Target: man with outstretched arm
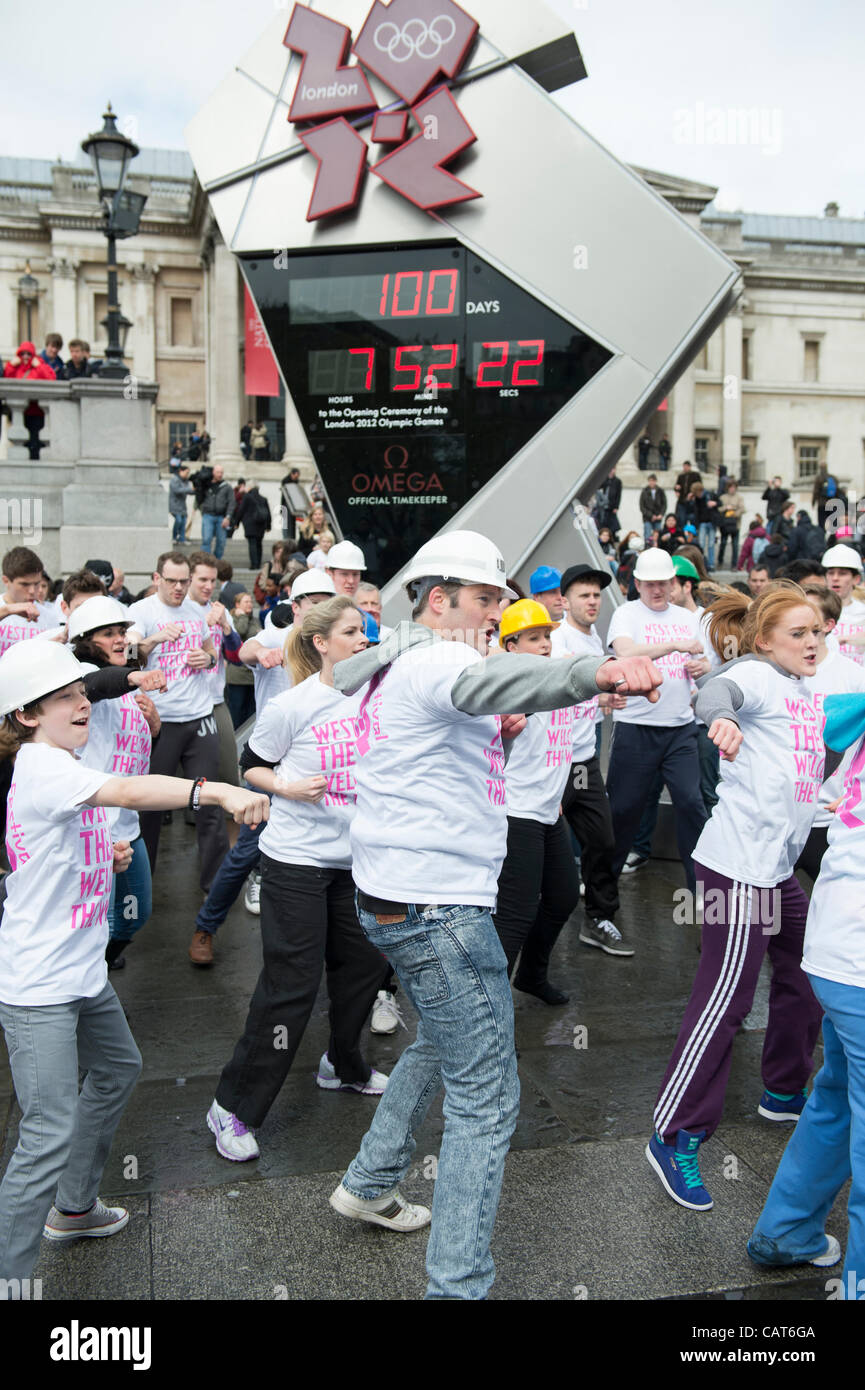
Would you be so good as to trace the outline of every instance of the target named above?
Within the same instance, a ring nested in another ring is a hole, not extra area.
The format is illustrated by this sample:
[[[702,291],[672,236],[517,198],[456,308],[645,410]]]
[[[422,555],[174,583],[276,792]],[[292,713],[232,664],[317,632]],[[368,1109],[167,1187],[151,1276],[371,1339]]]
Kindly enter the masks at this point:
[[[359,919],[367,935],[393,965],[420,1017],[416,1041],[400,1056],[371,1127],[330,1203],[340,1214],[405,1232],[432,1223],[427,1255],[429,1299],[484,1300],[495,1276],[489,1248],[509,1141],[515,1125],[519,1094],[507,963],[491,915],[507,839],[503,741],[518,734],[527,713],[578,704],[601,690],[653,697],[662,677],[647,658],[553,660],[527,655],[483,659],[501,616],[501,599],[514,596],[506,586],[503,556],[489,540],[473,532],[452,531],[425,544],[405,575],[415,621],[401,624],[387,641],[335,667],[335,685],[347,695],[366,686],[358,725],[357,812],[350,834]],[[397,1190],[415,1151],[414,1133],[443,1083],[445,1124],[432,1209],[406,1203]]]

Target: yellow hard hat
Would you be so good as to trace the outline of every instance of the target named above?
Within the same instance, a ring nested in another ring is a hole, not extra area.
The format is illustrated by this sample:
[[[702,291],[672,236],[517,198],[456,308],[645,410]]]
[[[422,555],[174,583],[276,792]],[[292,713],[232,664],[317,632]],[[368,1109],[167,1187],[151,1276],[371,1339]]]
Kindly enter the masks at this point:
[[[523,599],[511,604],[506,608],[500,621],[499,636],[502,643],[506,638],[524,631],[543,627],[552,630],[558,627],[559,623],[551,618],[547,609],[540,603],[531,599]]]

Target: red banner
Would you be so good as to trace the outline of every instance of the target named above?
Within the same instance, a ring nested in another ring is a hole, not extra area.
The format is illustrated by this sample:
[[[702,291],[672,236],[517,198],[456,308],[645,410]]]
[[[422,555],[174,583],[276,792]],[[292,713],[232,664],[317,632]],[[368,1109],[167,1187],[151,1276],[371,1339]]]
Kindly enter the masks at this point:
[[[245,325],[245,391],[247,396],[278,397],[280,384],[278,368],[272,353],[259,316],[248,289],[244,287],[245,301],[244,315]]]

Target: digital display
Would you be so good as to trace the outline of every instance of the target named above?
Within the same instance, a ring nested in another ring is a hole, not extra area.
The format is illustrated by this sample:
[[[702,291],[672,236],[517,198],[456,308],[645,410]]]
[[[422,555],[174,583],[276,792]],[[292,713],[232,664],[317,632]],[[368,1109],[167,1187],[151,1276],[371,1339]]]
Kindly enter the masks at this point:
[[[289,391],[297,409],[330,504],[344,536],[362,546],[372,582],[384,583],[584,387],[611,357],[610,352],[462,245],[425,243],[358,251],[299,252],[276,265],[272,255],[243,255],[240,259]]]
[[[453,267],[420,271],[405,269],[376,275],[334,276],[291,281],[289,293],[289,317],[292,324],[342,322],[351,319],[439,318],[446,316],[458,316],[460,312],[459,271]]]

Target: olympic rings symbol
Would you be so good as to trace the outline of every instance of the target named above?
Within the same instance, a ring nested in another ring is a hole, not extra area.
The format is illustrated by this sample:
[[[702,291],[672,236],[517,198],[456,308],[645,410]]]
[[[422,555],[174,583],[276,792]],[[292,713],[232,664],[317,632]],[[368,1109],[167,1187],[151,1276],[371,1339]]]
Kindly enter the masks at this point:
[[[408,19],[401,29],[394,23],[386,21],[378,25],[373,36],[376,48],[387,55],[393,63],[403,63],[415,58],[430,62],[437,58],[456,35],[456,24],[451,16],[439,15],[428,24],[421,18]],[[450,26],[449,32],[441,32],[442,26]]]

